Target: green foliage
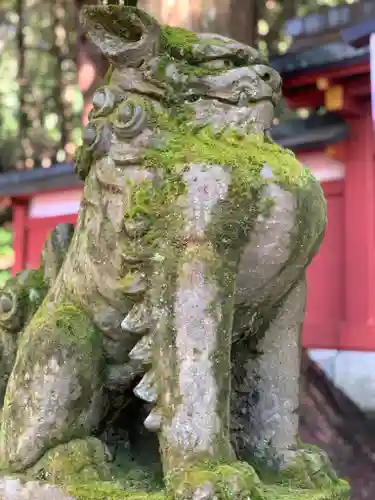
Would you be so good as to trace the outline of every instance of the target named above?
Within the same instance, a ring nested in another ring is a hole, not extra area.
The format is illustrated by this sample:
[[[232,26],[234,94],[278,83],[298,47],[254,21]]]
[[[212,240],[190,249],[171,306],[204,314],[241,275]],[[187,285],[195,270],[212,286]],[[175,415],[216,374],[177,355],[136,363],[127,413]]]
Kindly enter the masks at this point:
[[[11,275],[9,269],[13,262],[14,255],[14,251],[12,247],[12,232],[0,226],[0,287],[3,287]]]

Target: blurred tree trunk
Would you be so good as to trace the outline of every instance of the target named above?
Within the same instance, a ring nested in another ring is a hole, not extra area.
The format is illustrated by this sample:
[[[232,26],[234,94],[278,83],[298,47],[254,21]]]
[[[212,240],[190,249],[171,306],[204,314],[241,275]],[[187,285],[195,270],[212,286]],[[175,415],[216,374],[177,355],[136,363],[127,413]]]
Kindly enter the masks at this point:
[[[255,45],[257,38],[257,24],[259,16],[259,4],[258,0],[230,0],[228,11],[228,36],[248,45]]]
[[[276,0],[151,0],[139,0],[138,5],[157,18],[161,23],[180,26],[197,31],[216,32],[230,37],[247,44],[255,46],[261,38],[267,46],[274,48],[279,40],[283,25],[286,20],[295,16],[299,2],[295,0],[283,0],[282,4]],[[262,18],[269,26],[268,33],[258,36],[258,22]]]

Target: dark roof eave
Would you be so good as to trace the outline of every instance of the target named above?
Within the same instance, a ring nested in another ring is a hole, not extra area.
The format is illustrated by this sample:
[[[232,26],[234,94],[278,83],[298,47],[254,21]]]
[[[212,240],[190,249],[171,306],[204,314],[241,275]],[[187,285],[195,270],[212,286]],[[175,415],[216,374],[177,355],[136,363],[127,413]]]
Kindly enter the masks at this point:
[[[366,21],[355,26],[346,29],[341,31],[341,38],[347,43],[352,46],[356,48],[360,48],[365,47],[369,45],[370,37],[372,33],[375,33],[375,18]]]
[[[272,137],[274,141],[282,146],[293,150],[320,149],[328,145],[334,144],[348,137],[349,133],[349,127],[341,117],[335,113],[330,113],[320,116],[311,116],[305,120],[295,119],[275,126],[272,131]]]
[[[38,193],[69,188],[82,186],[82,182],[75,172],[73,163],[61,164],[47,169],[39,168],[28,170],[13,171],[0,175],[0,196],[8,196],[12,197],[23,196],[29,196]]]
[[[328,58],[324,61],[314,62],[321,57],[312,57],[311,55],[318,54],[321,49],[320,47],[313,48],[308,50],[309,56],[307,57],[305,62],[298,62],[304,52],[298,53],[289,52],[282,56],[274,56],[270,61],[273,68],[280,73],[283,78],[287,78],[291,75],[305,75],[310,73],[315,74],[318,70],[320,74],[334,70],[339,70],[350,67],[369,63],[370,56],[369,51],[367,46],[363,46],[357,49],[362,51],[361,53],[344,58],[339,59],[335,58],[330,59]],[[307,62],[310,57],[314,61]]]
[[[327,115],[325,116],[314,116],[305,120],[297,119],[282,123],[274,127],[272,131],[272,137],[274,141],[284,147],[294,150],[313,149],[322,148],[327,145],[336,143],[348,136],[349,132],[347,125],[338,115]],[[47,169],[38,168],[33,170],[11,172],[0,175],[0,196],[21,197],[28,197],[40,193],[83,186],[82,182],[75,173],[73,164],[63,164]]]

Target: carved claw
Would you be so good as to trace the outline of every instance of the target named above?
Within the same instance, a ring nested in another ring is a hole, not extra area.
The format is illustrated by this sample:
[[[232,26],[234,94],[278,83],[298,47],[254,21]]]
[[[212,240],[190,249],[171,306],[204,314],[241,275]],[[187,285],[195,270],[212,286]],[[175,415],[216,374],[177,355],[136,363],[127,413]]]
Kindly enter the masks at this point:
[[[121,324],[121,328],[126,331],[136,334],[142,335],[148,332],[151,326],[151,317],[149,309],[144,303],[140,303],[133,306],[129,313],[124,319]]]
[[[152,358],[153,337],[150,335],[146,335],[138,342],[129,354],[129,358],[133,361],[143,366],[147,366],[151,364]]]
[[[161,427],[162,421],[162,417],[161,410],[157,408],[154,408],[150,413],[144,422],[144,426],[151,432],[158,432]]]
[[[287,466],[280,470],[278,477],[278,481],[282,483],[286,483],[296,488],[313,489],[327,488],[328,489],[341,484],[344,485],[346,482],[339,479],[333,468],[329,459],[325,452],[317,447],[310,445],[306,445],[301,449],[297,450]]]
[[[139,383],[134,389],[134,394],[141,399],[149,403],[156,403],[158,396],[157,383],[156,375],[154,371],[150,371],[145,374],[141,381]]]

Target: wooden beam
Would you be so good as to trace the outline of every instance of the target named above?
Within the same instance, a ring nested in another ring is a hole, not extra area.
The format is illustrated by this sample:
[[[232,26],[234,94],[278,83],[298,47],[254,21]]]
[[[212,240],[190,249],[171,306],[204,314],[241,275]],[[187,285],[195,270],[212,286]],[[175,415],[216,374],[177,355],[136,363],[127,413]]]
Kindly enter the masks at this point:
[[[292,89],[286,88],[284,92],[284,96],[286,99],[290,108],[292,109],[296,109],[304,107],[312,108],[316,108],[324,104],[324,93],[322,92],[314,86],[308,86],[298,89]]]
[[[369,75],[370,71],[370,65],[369,60],[365,62],[357,63],[352,65],[348,64],[344,66],[338,66],[326,68],[317,68],[313,70],[307,71],[300,74],[293,73],[293,75],[284,77],[284,86],[285,90],[301,87],[305,87],[309,85],[314,85],[317,80],[324,77],[334,82],[339,82],[345,79],[349,79],[352,77],[360,75]]]
[[[350,78],[345,81],[345,87],[349,95],[353,97],[368,97],[370,90],[370,74],[360,75]]]

